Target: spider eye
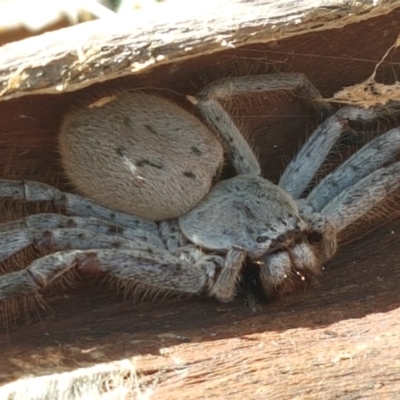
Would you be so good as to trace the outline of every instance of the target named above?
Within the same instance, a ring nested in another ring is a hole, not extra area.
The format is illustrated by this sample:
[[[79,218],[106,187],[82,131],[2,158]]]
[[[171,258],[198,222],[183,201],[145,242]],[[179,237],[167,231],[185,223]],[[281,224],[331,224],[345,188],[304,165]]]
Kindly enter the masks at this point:
[[[269,240],[270,240],[269,236],[265,235],[260,235],[262,236],[258,236],[256,239],[257,243],[264,243],[268,241]]]
[[[286,239],[285,235],[282,235],[282,234],[278,236],[277,240],[281,243],[285,241]]]

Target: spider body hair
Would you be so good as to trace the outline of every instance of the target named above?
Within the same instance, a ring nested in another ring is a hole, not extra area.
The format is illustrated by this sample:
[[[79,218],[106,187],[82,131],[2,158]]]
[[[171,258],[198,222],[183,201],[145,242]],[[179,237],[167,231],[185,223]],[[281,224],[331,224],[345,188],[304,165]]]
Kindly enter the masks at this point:
[[[164,99],[140,92],[117,95],[106,98],[67,118],[62,127],[60,137],[61,160],[69,178],[77,190],[90,198],[63,192],[52,186],[30,181],[0,180],[0,196],[30,202],[49,201],[68,216],[41,214],[0,226],[0,254],[5,259],[31,245],[43,250],[50,248],[50,253],[35,260],[25,269],[0,275],[0,301],[35,294],[73,269],[90,274],[103,273],[120,282],[122,287],[134,286],[156,292],[160,291],[210,295],[222,301],[231,301],[236,295],[245,260],[249,259],[259,265],[259,276],[266,294],[291,292],[298,282],[307,281],[320,273],[323,264],[336,253],[338,234],[370,211],[373,206],[386,199],[400,187],[400,163],[391,163],[400,146],[400,129],[395,129],[370,142],[313,188],[309,194],[304,194],[330,151],[352,120],[373,120],[384,114],[384,110],[344,107],[328,118],[316,129],[284,171],[278,186],[263,178],[257,158],[231,118],[219,103],[219,99],[235,95],[285,89],[303,91],[311,100],[319,101],[319,92],[300,74],[273,74],[225,79],[210,84],[196,97],[187,97],[198,108],[209,129],[190,114]],[[237,173],[235,177],[212,184],[223,162],[224,151]]]

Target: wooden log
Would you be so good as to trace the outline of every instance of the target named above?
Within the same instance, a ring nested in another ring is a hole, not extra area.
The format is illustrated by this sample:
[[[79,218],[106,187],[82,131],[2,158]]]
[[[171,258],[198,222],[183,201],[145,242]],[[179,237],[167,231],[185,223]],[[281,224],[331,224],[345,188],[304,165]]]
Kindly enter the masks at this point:
[[[6,45],[0,48],[0,101],[29,94],[58,93],[80,89],[94,83],[149,70],[155,67],[171,63],[175,64],[204,55],[252,44],[269,42],[308,32],[336,28],[388,13],[396,7],[396,2],[381,1],[373,4],[366,0],[344,4],[335,0],[322,1],[306,0],[295,1],[287,0],[252,0],[250,4],[247,0],[216,0],[211,3],[192,5],[186,14],[172,10],[166,17],[163,13],[147,18],[133,15],[126,19],[110,19],[98,20]]]
[[[398,266],[400,221],[395,211],[378,225],[360,229],[351,241],[341,246],[336,257],[327,264],[318,284],[301,293],[261,305],[261,310],[252,313],[240,299],[223,306],[208,298],[169,299],[133,304],[98,282],[84,279],[68,289],[58,287],[43,294],[48,308],[27,311],[32,321],[25,323],[24,308],[18,322],[7,321],[0,329],[0,398],[84,398],[96,398],[100,393],[109,398],[151,398],[174,399],[222,398],[239,399],[397,398],[400,388],[398,381],[400,352],[398,342],[400,270]],[[0,68],[0,83],[4,101],[0,103],[0,167],[4,174],[58,183],[63,189],[69,185],[62,179],[55,144],[60,121],[70,109],[109,92],[147,87],[174,98],[186,108],[185,94],[194,94],[208,82],[220,76],[291,71],[303,72],[328,97],[341,88],[366,80],[399,34],[400,10],[383,7],[381,14],[373,7],[364,15],[353,15],[353,23],[334,26],[327,22],[326,29],[304,30],[292,22],[279,40],[265,26],[266,38],[240,33],[241,45],[234,47],[198,43],[187,53],[176,45],[174,54],[156,64],[144,64],[135,71],[112,65],[104,77],[89,74],[82,84],[76,74],[68,74],[59,93],[56,87],[64,73],[53,65],[63,65],[70,71],[78,71],[77,57],[71,48],[73,33],[58,32],[0,48],[0,59],[13,62],[7,74],[4,61]],[[276,181],[284,166],[317,122],[315,113],[304,100],[285,94],[268,94],[257,100],[243,98],[233,102],[235,117],[256,146],[265,176]],[[377,71],[379,79],[390,84],[398,73],[399,54],[394,50]],[[86,47],[86,37],[112,39],[112,34],[74,26]],[[46,54],[43,40],[49,43],[48,54],[60,54],[61,64],[40,63],[34,54]],[[29,75],[18,82],[9,80],[18,68],[17,56]],[[34,74],[29,72],[35,66],[52,72],[38,80],[30,80]],[[145,52],[142,61],[166,52],[173,40],[159,53]],[[88,65],[103,59],[95,52]],[[122,48],[129,48],[130,36]],[[120,48],[106,57],[119,54]],[[69,43],[63,43],[62,38],[69,37]],[[104,83],[87,86],[104,79]],[[211,36],[222,27],[216,27]]]

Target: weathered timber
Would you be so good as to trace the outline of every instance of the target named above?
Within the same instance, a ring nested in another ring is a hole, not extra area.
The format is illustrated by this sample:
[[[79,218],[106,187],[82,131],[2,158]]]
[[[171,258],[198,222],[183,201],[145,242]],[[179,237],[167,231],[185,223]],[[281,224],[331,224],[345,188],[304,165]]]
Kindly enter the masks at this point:
[[[345,2],[334,0],[279,0],[216,0],[210,8],[210,3],[193,5],[186,13],[172,11],[167,16],[161,13],[149,18],[132,15],[125,19],[107,19],[94,21],[31,38],[0,47],[0,101],[29,94],[46,94],[77,90],[95,83],[150,70],[156,66],[180,62],[231,48],[260,43],[265,43],[313,31],[317,32],[343,26],[388,13],[399,5],[396,1],[381,1],[371,4],[369,0]]]

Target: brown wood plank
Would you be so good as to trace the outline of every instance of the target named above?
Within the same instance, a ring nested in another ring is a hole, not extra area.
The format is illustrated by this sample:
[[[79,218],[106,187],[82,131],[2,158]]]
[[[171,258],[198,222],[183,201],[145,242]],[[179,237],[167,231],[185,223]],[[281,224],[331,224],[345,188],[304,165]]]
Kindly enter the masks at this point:
[[[336,258],[328,264],[318,287],[311,291],[264,305],[259,312],[253,313],[239,301],[224,307],[225,313],[213,300],[201,299],[158,301],[154,304],[146,303],[136,309],[120,300],[102,297],[100,293],[82,294],[82,287],[66,294],[68,299],[58,299],[52,303],[54,316],[41,322],[11,329],[9,337],[2,340],[2,357],[0,361],[0,378],[2,382],[29,374],[47,375],[116,360],[128,360],[117,366],[123,371],[136,372],[139,381],[146,387],[154,389],[153,398],[173,399],[226,398],[237,399],[241,398],[258,399],[262,395],[274,399],[311,398],[396,398],[400,390],[398,375],[400,371],[399,297],[398,238],[393,232],[400,231],[400,221],[396,221],[343,248]]]

